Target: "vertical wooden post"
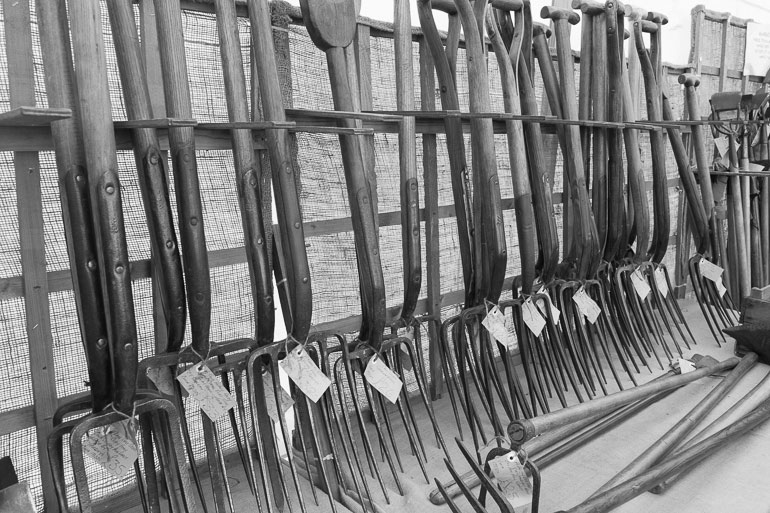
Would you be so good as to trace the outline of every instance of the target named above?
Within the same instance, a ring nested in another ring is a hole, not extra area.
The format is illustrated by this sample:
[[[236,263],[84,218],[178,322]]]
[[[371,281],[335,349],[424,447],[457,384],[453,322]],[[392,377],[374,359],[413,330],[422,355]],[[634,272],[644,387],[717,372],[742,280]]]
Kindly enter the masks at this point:
[[[719,92],[723,92],[727,76],[727,60],[728,34],[730,23],[730,16],[728,13],[722,21],[720,65],[719,74]]]
[[[429,336],[429,360],[431,379],[430,387],[431,399],[436,400],[441,397],[444,385],[440,355],[441,292],[440,279],[440,243],[438,206],[437,138],[435,134],[424,133],[422,137],[423,159],[422,157],[423,172],[425,239],[427,286],[427,312],[435,321],[428,324]],[[422,36],[419,41],[419,58],[421,101],[421,110],[432,111],[436,109],[436,89],[433,57]]]
[[[14,160],[21,255],[30,369],[34,405],[37,446],[45,508],[52,512],[57,508],[47,450],[47,439],[52,430],[52,417],[57,405],[47,280],[45,247],[39,160],[36,152],[14,152]],[[11,108],[35,105],[35,89],[29,0],[3,0],[3,8]]]

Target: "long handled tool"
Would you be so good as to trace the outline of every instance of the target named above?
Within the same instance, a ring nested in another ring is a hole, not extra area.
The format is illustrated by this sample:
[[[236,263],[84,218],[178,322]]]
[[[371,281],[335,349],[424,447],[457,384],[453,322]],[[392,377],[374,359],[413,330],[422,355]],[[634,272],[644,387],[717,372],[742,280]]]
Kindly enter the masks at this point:
[[[104,289],[104,302],[107,306],[108,333],[113,374],[111,409],[77,420],[70,439],[70,449],[76,486],[82,511],[91,511],[91,503],[83,451],[83,438],[89,431],[99,428],[107,429],[114,423],[137,416],[157,414],[164,422],[159,432],[154,433],[160,450],[165,454],[167,484],[169,492],[180,488],[185,509],[192,511],[196,509],[195,500],[189,493],[189,484],[182,451],[177,412],[170,401],[152,395],[138,399],[135,394],[138,350],[127,252],[110,105],[107,84],[106,67],[98,4],[78,2],[70,6],[70,21],[72,29],[72,43],[78,94],[80,100],[86,163],[88,170],[96,239],[96,255]],[[143,483],[138,479],[139,489],[143,489]],[[175,474],[171,469],[180,469]]]

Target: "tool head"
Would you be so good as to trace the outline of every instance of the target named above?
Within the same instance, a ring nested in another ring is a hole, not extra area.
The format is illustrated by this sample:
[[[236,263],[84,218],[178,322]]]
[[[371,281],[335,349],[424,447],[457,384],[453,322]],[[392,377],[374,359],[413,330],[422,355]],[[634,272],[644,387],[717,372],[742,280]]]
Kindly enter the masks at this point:
[[[682,73],[678,78],[678,82],[686,87],[698,87],[700,84],[700,76],[694,73]]]
[[[490,5],[495,8],[502,10],[511,12],[515,12],[523,9],[524,5],[524,0],[491,0]]]
[[[356,5],[355,0],[300,0],[300,5],[303,18],[309,34],[315,45],[324,51],[334,47],[345,48],[352,42],[356,28]]]
[[[428,0],[432,9],[438,10],[446,13],[450,15],[457,15],[457,9],[455,4],[453,0]]]
[[[544,19],[550,19],[556,21],[563,20],[567,20],[570,24],[575,25],[580,21],[580,16],[570,9],[550,6],[546,6],[541,9],[540,16]]]
[[[542,35],[546,38],[550,38],[551,34],[551,30],[547,25],[540,23],[533,23],[532,26],[533,34],[533,38]]]

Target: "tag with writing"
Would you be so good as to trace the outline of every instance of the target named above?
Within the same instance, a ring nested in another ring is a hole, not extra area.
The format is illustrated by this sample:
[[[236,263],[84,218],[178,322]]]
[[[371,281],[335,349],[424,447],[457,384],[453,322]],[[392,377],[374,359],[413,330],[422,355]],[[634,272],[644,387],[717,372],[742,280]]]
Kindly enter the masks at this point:
[[[486,461],[487,455],[492,449],[503,448],[510,450],[510,444],[508,440],[503,436],[497,436],[493,438],[478,450],[478,453],[481,461]]]
[[[271,372],[267,372],[262,376],[266,405],[268,414],[275,424],[276,423],[280,422],[281,418],[293,405],[294,401],[290,395],[282,386],[278,386],[277,389],[280,394],[280,398],[281,408],[279,413],[278,403],[277,398],[274,392],[273,379]]]
[[[592,324],[596,323],[598,318],[601,313],[601,309],[597,303],[585,292],[584,287],[581,287],[573,296],[573,300],[576,304],[581,314],[589,320]]]
[[[546,293],[545,291],[545,287],[541,287],[540,291],[537,293],[546,295],[546,299],[539,299],[535,302],[545,317],[547,315],[546,310],[546,301],[550,307],[551,315],[555,324],[559,323],[561,312],[554,304]]]
[[[696,369],[695,365],[690,361],[686,359],[682,358],[678,358],[677,363],[681,374],[692,372]]]
[[[496,305],[487,314],[483,321],[482,319],[482,324],[494,339],[505,346],[509,350],[514,350],[518,349],[518,343],[508,330],[505,324],[505,316]]]
[[[390,369],[378,355],[374,355],[369,361],[364,372],[364,376],[369,384],[371,385],[387,399],[392,403],[395,404],[400,394],[403,384],[398,375]]]
[[[302,346],[297,346],[283,360],[279,362],[280,367],[285,371],[290,378],[311,401],[317,402],[330,386],[332,382],[314,363]]]
[[[662,268],[658,268],[654,271],[654,275],[656,286],[659,291],[664,298],[667,297],[668,291],[668,285],[666,277],[665,272]]]
[[[527,512],[531,511],[532,494],[533,490],[532,485],[526,474],[525,468],[520,462],[516,453],[512,452],[493,459],[489,461],[491,471],[496,479],[500,488],[517,513]]]
[[[173,396],[175,392],[174,389],[173,378],[171,370],[169,367],[163,367],[157,368],[149,367],[146,372],[148,379],[155,385],[159,392],[165,395]]]
[[[222,384],[205,363],[199,363],[192,366],[176,378],[190,396],[202,409],[213,423],[227,413],[230,409],[235,408],[236,404],[234,397]]]
[[[527,298],[522,305],[522,317],[524,322],[533,334],[538,337],[546,325],[546,322],[540,312],[535,305],[531,298]]]
[[[650,293],[651,289],[644,277],[640,269],[636,269],[631,276],[631,280],[635,290],[640,299],[644,301]]]
[[[99,428],[86,436],[83,441],[83,449],[85,454],[112,475],[118,478],[123,478],[133,469],[133,465],[138,457],[138,452],[135,432],[129,419],[109,425],[105,428]]]
[[[699,269],[702,276],[710,280],[715,283],[721,283],[724,270],[723,268],[711,262],[704,258],[699,261]]]

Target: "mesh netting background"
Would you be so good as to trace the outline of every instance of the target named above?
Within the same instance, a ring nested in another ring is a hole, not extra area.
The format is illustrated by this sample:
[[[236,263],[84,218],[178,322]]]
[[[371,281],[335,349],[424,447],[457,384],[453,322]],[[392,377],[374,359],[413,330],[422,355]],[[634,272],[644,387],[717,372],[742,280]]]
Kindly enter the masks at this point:
[[[346,231],[307,237],[313,284],[313,322],[317,324],[361,313],[352,232]],[[305,223],[313,223],[350,216],[338,140],[334,135],[300,133],[296,135],[297,159],[301,174],[301,199]],[[212,14],[184,11],[183,21],[194,116],[200,122],[228,121],[215,18]],[[208,250],[212,252],[242,248],[243,238],[230,151],[198,150],[198,159]],[[0,402],[0,414],[33,405],[23,297],[0,300],[0,374],[4,376]],[[212,340],[216,342],[254,335],[254,320],[248,271],[245,262],[212,268]],[[65,290],[49,294],[57,395],[63,397],[85,391],[86,370],[72,290]],[[294,24],[276,30],[275,34],[288,39],[291,61],[291,94],[286,95],[296,109],[333,109],[324,54],[313,45],[304,27]],[[0,213],[0,279],[21,276],[21,265],[12,152],[0,152],[0,202],[6,206]],[[69,266],[65,244],[54,156],[52,152],[40,152],[47,271],[65,271]],[[118,156],[130,257],[132,261],[149,259],[150,248],[133,154],[122,150]],[[398,135],[389,133],[373,135],[380,213],[399,211]],[[374,37],[370,40],[373,110],[396,110],[396,98],[392,38]],[[42,494],[35,431],[30,428],[0,437],[0,455],[11,454],[20,478],[30,483],[38,509],[42,509]],[[383,226],[379,232],[388,306],[399,305],[403,296],[401,226]],[[441,294],[462,289],[462,281],[455,220],[449,216],[439,220]],[[133,288],[142,359],[154,353],[152,286],[150,279],[137,279]],[[103,0],[102,15],[114,119],[125,119],[116,60]],[[438,194],[440,207],[453,204],[445,137],[438,135]],[[702,55],[704,65],[719,66],[721,24],[705,21]],[[497,135],[495,141],[502,198],[512,198],[511,172],[505,135]],[[33,42],[35,49],[35,90],[38,106],[47,106],[34,5],[31,1]],[[508,209],[505,218],[509,255],[507,275],[512,277],[520,272],[514,213]],[[92,468],[92,496],[97,498],[118,489],[126,483],[112,480]],[[493,111],[504,111],[496,59],[488,59]],[[728,62],[742,62],[743,29],[732,27],[729,36]],[[468,110],[466,53],[460,49],[457,69],[462,110]],[[250,79],[249,22],[241,17],[239,28],[247,81]],[[707,98],[718,88],[718,78],[704,75],[700,90],[703,115],[709,114]],[[0,112],[10,109],[7,73],[0,71]],[[675,74],[667,76],[675,111],[681,112],[683,105]],[[204,451],[197,414],[190,413],[194,444],[199,455]],[[424,205],[422,170],[422,137],[417,137],[420,202]],[[651,178],[649,145],[643,135],[642,157],[648,182]],[[676,228],[678,192],[670,188],[672,234]],[[556,166],[555,193],[562,189],[561,154],[555,146]],[[426,328],[422,329],[425,369],[430,371]],[[678,177],[671,151],[667,153],[668,177]],[[421,107],[420,79],[414,75],[416,109]],[[223,428],[225,450],[233,450],[234,442]],[[674,268],[674,246],[668,251],[665,263]],[[419,70],[417,42],[413,45],[414,71]],[[446,306],[442,311],[443,317],[456,313],[457,306]],[[7,70],[6,52],[0,52],[0,70]],[[725,89],[740,88],[740,82],[729,78]],[[5,26],[0,23],[0,48],[5,46]],[[172,210],[176,211],[174,184],[170,179]],[[556,204],[557,224],[561,235],[561,206]],[[542,100],[542,84],[537,74],[537,94]],[[67,478],[72,496],[72,477],[68,470]],[[643,99],[640,103],[641,117],[645,116]],[[466,135],[466,149],[470,150],[470,137]],[[426,255],[423,239],[423,269]]]

